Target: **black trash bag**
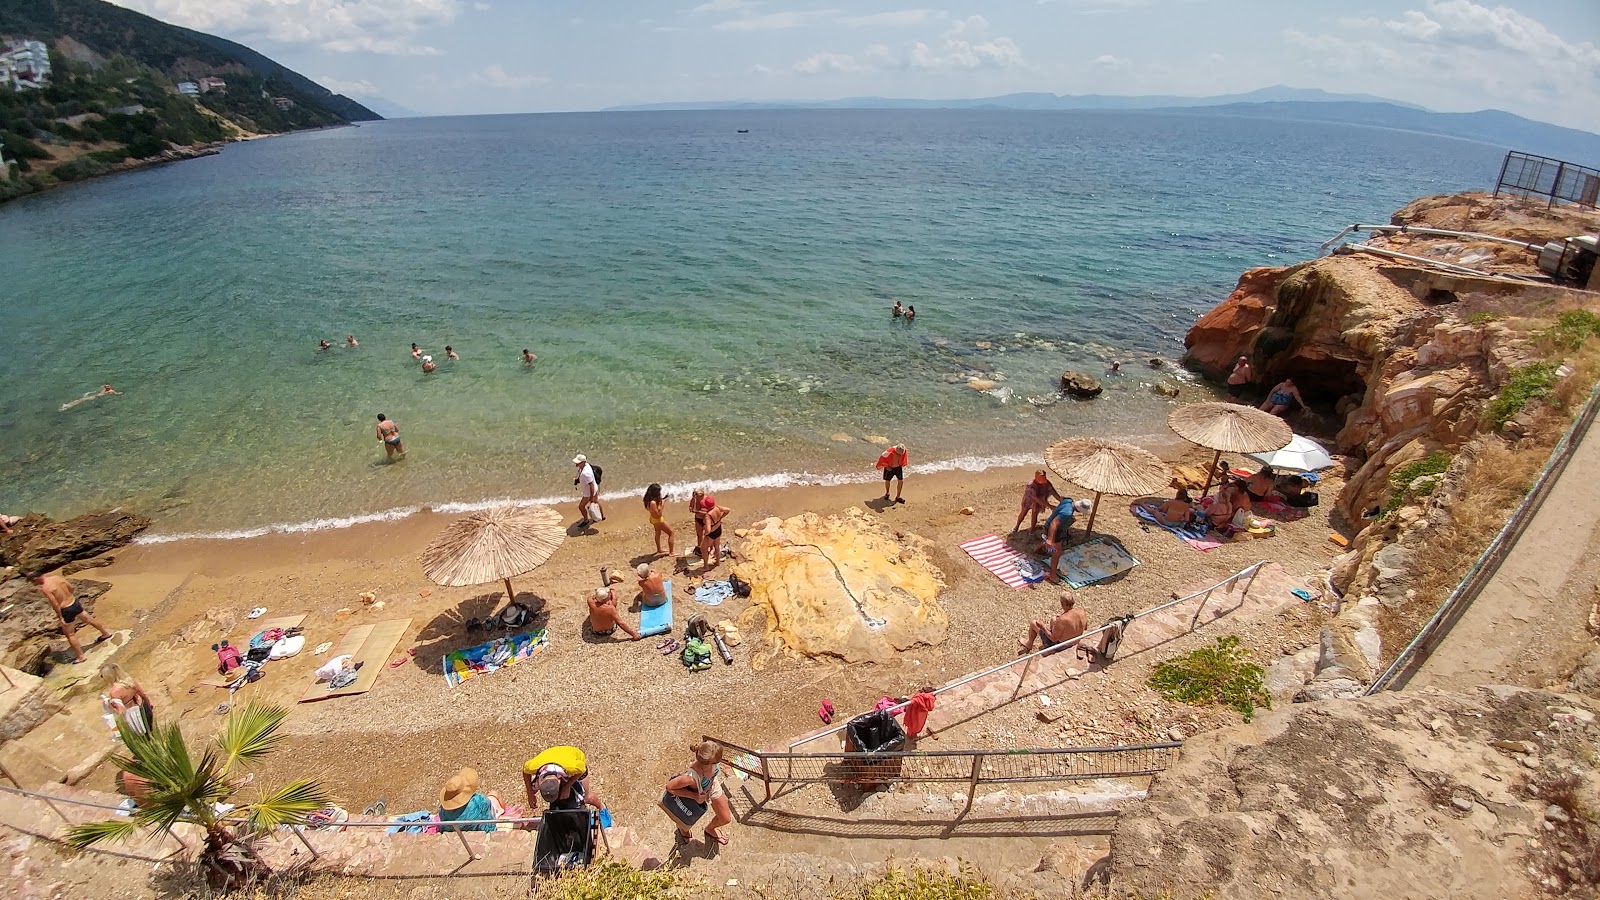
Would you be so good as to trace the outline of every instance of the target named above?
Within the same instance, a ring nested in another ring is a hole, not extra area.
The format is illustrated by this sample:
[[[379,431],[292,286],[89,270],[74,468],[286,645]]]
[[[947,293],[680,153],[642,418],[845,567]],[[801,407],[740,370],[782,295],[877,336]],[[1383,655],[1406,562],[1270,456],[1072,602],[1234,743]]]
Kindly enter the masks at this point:
[[[588,808],[573,810],[546,809],[540,819],[534,854],[534,869],[538,872],[548,873],[570,868],[577,868],[589,865],[595,853],[595,813]]]
[[[893,754],[904,750],[907,737],[902,725],[895,717],[885,710],[877,710],[856,717],[848,722],[845,728],[845,748],[847,752],[863,752],[871,754]],[[885,786],[898,779],[901,773],[902,757],[892,756],[880,761],[847,760],[844,780],[857,784],[864,790],[874,790]]]

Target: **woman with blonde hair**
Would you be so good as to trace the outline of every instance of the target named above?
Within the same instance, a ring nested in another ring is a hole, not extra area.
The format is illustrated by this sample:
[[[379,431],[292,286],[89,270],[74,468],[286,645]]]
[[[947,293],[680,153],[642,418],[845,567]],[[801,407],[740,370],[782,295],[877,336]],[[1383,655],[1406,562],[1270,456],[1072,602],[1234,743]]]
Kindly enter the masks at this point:
[[[687,770],[667,781],[661,807],[672,817],[676,829],[674,846],[680,846],[693,840],[692,826],[709,807],[713,814],[712,822],[704,828],[707,844],[726,845],[729,839],[720,830],[733,821],[730,805],[720,781],[720,765],[723,755],[723,747],[715,741],[706,740],[689,746],[695,760]]]

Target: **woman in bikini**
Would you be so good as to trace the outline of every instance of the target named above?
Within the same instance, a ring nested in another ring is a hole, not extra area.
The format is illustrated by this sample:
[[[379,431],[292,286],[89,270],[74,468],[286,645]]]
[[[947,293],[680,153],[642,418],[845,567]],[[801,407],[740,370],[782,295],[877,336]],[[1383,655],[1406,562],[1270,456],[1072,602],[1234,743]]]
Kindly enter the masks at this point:
[[[643,498],[643,503],[654,531],[656,556],[662,555],[661,540],[664,534],[667,540],[667,555],[675,557],[675,532],[665,521],[662,487],[657,483],[653,483],[648,486]]]
[[[713,814],[713,821],[705,827],[705,836],[708,844],[727,845],[728,837],[719,830],[733,821],[728,799],[720,782],[720,764],[723,754],[723,747],[715,741],[706,740],[690,746],[695,758],[689,769],[668,781],[664,788],[669,794],[707,806]],[[693,841],[693,833],[674,817],[676,829],[675,842],[680,845]]]
[[[1252,501],[1258,502],[1267,500],[1276,490],[1276,474],[1272,467],[1264,465],[1255,475],[1251,476],[1245,484],[1244,489]]]
[[[703,561],[707,570],[714,568],[720,563],[721,556],[722,522],[731,513],[731,509],[717,505],[713,496],[705,495],[700,503],[705,512],[705,524],[706,530],[704,544]]]
[[[1302,407],[1307,406],[1292,379],[1286,378],[1281,382],[1272,388],[1267,400],[1263,402],[1259,408],[1272,414],[1280,416],[1289,411],[1292,403],[1297,403]]]
[[[705,491],[697,487],[691,494],[690,504],[695,530],[695,553],[703,558],[706,551],[705,543],[706,525],[706,511],[703,506]]]

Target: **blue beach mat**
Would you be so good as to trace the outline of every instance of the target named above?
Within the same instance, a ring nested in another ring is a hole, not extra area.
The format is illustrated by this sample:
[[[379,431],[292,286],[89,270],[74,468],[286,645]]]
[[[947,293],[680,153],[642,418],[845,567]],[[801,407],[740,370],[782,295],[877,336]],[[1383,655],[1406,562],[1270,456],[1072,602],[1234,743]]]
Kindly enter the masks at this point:
[[[665,583],[666,602],[656,607],[642,606],[638,632],[641,638],[664,634],[671,632],[673,620],[672,581],[668,579]]]
[[[1058,572],[1071,588],[1080,588],[1106,579],[1126,571],[1140,564],[1115,537],[1101,536],[1068,549],[1061,558]]]
[[[1221,546],[1221,542],[1216,541],[1205,529],[1197,526],[1178,526],[1165,523],[1157,516],[1156,511],[1163,501],[1158,498],[1144,498],[1130,503],[1130,512],[1143,521],[1161,528],[1174,534],[1192,547],[1203,552]]]

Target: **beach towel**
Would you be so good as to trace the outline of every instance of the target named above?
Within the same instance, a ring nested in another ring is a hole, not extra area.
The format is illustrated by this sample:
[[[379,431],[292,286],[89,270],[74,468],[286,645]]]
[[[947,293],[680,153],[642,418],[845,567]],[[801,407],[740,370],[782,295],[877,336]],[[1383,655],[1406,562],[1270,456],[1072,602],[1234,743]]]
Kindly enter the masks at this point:
[[[656,607],[643,606],[640,615],[640,625],[638,632],[641,638],[669,633],[672,629],[673,617],[672,607],[673,589],[672,581],[668,580],[664,582],[666,602]]]
[[[1130,512],[1143,521],[1157,526],[1172,533],[1192,547],[1203,552],[1222,546],[1222,543],[1213,539],[1206,530],[1197,526],[1175,526],[1161,521],[1156,511],[1165,501],[1159,498],[1150,497],[1133,501],[1130,505]]]
[[[1277,520],[1294,521],[1305,518],[1309,515],[1309,509],[1294,507],[1274,498],[1262,501],[1254,501],[1252,505],[1252,512],[1259,515],[1264,514]]]
[[[489,674],[524,660],[547,645],[548,641],[546,629],[501,637],[485,643],[446,654],[442,661],[444,676],[449,686],[454,687],[471,678],[484,674]]]
[[[1010,547],[998,535],[990,534],[961,543],[959,546],[981,566],[991,572],[1001,581],[1014,589],[1021,589],[1029,584],[1018,568],[1018,560],[1024,556]]]
[[[372,689],[398,644],[410,626],[412,619],[403,618],[350,627],[333,652],[334,657],[348,655],[352,657],[350,665],[362,664],[357,680],[348,685],[330,691],[326,682],[314,680],[298,702],[313,702],[336,697],[362,694]]]
[[[1117,540],[1108,536],[1101,536],[1068,549],[1061,558],[1058,571],[1065,582],[1072,588],[1081,588],[1129,570],[1141,563]]]
[[[732,584],[728,581],[706,581],[693,591],[692,598],[695,602],[705,605],[714,606],[719,605],[727,599],[733,596]]]

